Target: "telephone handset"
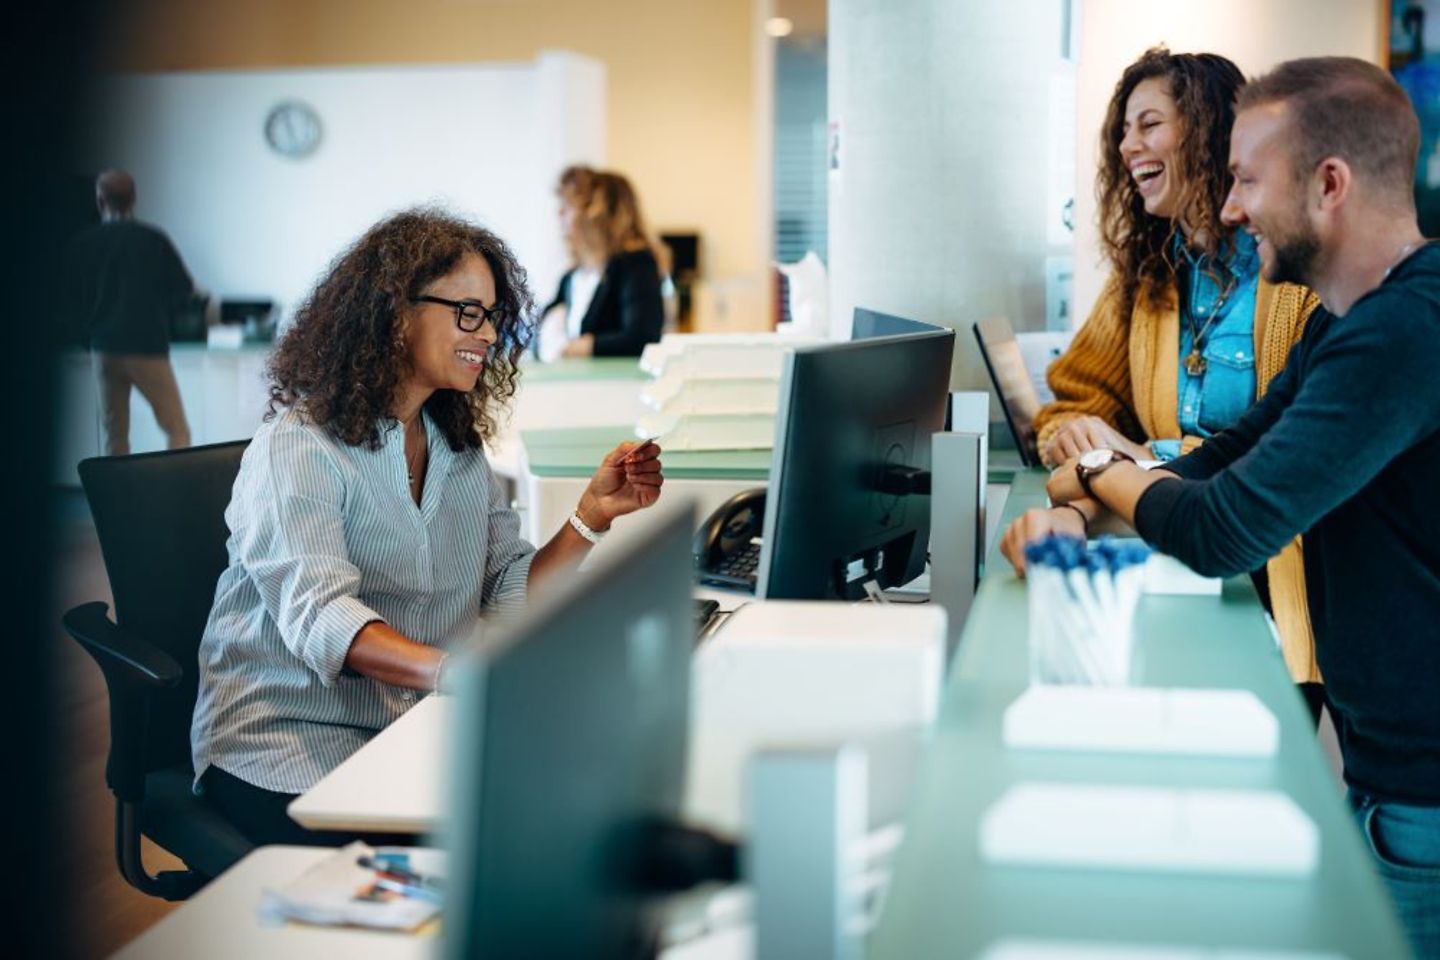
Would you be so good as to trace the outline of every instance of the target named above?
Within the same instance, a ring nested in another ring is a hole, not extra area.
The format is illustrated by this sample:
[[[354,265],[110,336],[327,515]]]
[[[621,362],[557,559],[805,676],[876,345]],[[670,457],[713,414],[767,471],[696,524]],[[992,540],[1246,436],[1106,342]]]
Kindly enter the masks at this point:
[[[719,507],[703,522],[695,535],[693,553],[698,580],[702,583],[751,590],[755,589],[766,495],[765,487],[739,492]]]

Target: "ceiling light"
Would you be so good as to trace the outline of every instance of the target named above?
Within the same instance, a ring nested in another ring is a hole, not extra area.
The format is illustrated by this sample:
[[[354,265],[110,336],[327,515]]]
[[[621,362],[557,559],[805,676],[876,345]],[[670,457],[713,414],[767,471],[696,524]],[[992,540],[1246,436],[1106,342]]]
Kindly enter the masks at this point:
[[[783,17],[773,17],[768,19],[765,25],[765,31],[769,36],[779,38],[789,36],[793,30],[793,23],[790,19]]]

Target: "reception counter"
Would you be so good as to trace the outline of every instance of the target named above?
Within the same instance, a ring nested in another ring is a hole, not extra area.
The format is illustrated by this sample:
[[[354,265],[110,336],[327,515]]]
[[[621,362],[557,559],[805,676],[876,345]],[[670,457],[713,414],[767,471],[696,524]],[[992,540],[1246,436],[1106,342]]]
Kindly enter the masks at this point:
[[[1401,931],[1318,744],[1311,720],[1287,674],[1248,579],[1227,582],[1223,596],[1145,596],[1135,623],[1143,682],[1155,686],[1240,688],[1252,691],[1280,721],[1279,754],[1264,760],[1027,751],[1005,749],[1000,736],[1003,712],[1028,684],[1026,587],[993,549],[951,668],[936,730],[919,774],[892,883],[867,956],[877,958],[980,957],[990,944],[1008,938],[1081,943],[1304,951],[1304,956],[1406,957]],[[1034,780],[1156,786],[1271,789],[1285,793],[1313,820],[1320,833],[1320,864],[1315,874],[1299,879],[990,865],[981,857],[977,825],[989,807],[1013,784]],[[1005,521],[1044,501],[1043,474],[1019,473],[1005,509]]]
[[[195,446],[251,437],[261,422],[268,400],[264,367],[273,345],[266,343],[214,350],[201,343],[172,343],[170,357]],[[77,463],[83,459],[103,453],[99,395],[89,352],[64,353],[58,360],[59,418],[52,481],[67,485],[78,485]],[[136,453],[165,449],[165,439],[147,402],[132,389],[130,434],[131,450]]]

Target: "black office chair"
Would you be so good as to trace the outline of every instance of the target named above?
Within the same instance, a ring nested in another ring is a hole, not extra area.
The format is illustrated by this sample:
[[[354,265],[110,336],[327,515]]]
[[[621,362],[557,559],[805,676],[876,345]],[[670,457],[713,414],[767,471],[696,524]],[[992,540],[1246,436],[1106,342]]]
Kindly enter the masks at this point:
[[[70,608],[61,619],[66,631],[88,651],[103,672],[109,694],[111,740],[105,779],[116,798],[116,856],[122,876],[140,891],[169,900],[185,899],[250,851],[254,846],[207,801],[194,795],[189,733],[197,692],[197,653],[218,578],[227,563],[224,514],[247,441],[158,453],[86,459],[78,468],[95,524],[115,604],[113,623],[102,601]],[[142,834],[184,861],[189,870],[149,874],[142,861]]]

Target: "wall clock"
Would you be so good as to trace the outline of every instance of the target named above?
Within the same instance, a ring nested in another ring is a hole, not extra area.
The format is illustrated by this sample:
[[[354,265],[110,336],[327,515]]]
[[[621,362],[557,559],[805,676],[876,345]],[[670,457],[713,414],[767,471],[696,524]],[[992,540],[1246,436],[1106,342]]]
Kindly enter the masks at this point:
[[[319,116],[312,106],[297,100],[280,102],[270,110],[266,118],[264,128],[265,139],[270,148],[280,155],[294,159],[302,158],[314,152],[321,140],[321,124]]]

